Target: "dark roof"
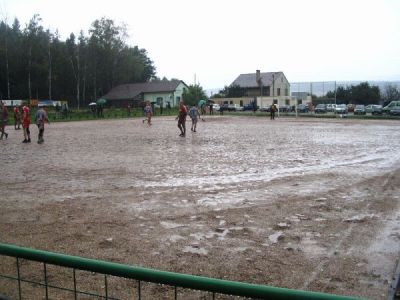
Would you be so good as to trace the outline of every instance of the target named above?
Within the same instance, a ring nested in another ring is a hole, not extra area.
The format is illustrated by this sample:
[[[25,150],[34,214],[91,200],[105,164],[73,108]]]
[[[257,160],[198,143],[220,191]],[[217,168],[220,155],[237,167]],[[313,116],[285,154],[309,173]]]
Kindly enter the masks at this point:
[[[248,74],[241,74],[233,81],[232,85],[237,85],[244,88],[259,87],[259,86],[256,79],[256,72]],[[273,74],[275,77],[275,81],[280,75],[284,76],[283,72],[263,72],[265,73],[260,73],[261,80],[263,85],[266,86],[272,85],[273,78]]]
[[[105,95],[101,97],[108,100],[127,99],[132,99],[143,93],[171,92],[175,91],[178,86],[183,81],[175,80],[170,81],[162,81],[141,83],[127,84],[120,85],[113,88]]]

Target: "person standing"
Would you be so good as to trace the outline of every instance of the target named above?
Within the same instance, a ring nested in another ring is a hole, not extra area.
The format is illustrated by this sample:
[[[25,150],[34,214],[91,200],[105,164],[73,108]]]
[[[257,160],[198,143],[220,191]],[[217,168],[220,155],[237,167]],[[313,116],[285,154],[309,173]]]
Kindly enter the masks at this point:
[[[143,124],[146,120],[149,126],[153,124],[151,124],[151,120],[153,113],[152,106],[151,108],[150,102],[146,102],[146,106],[144,108],[144,112],[146,119],[143,120]]]
[[[196,132],[196,129],[199,116],[200,118],[200,113],[198,108],[196,104],[195,104],[190,108],[189,113],[189,115],[192,121],[191,131]]]
[[[14,116],[14,126],[15,130],[20,130],[21,122],[21,114],[19,106],[14,106],[13,110]]]
[[[270,116],[271,120],[274,120],[275,119],[275,115],[276,109],[277,109],[275,104],[273,103],[270,108]]]
[[[30,122],[30,111],[28,106],[26,105],[25,104],[22,108],[22,123],[24,138],[23,143],[29,143],[31,142],[30,135],[30,128],[29,130]]]
[[[205,102],[203,99],[200,105],[201,115],[205,115],[206,113],[206,107]]]
[[[213,115],[213,103],[210,103],[209,106],[209,114],[212,115]]]
[[[5,135],[6,140],[8,137],[8,133],[5,132],[5,128],[8,122],[8,112],[7,107],[2,103],[4,102],[0,101],[0,131],[1,133],[0,140],[2,140],[4,135]]]
[[[181,132],[182,133],[178,136],[185,137],[186,131],[186,125],[187,109],[182,100],[181,100],[179,104],[179,110],[178,115],[176,118],[177,121],[178,119],[178,125],[177,125]]]
[[[38,127],[39,131],[38,138],[38,144],[42,144],[44,141],[43,137],[44,133],[44,126],[46,121],[49,125],[50,124],[47,114],[44,108],[42,107],[38,109],[35,115],[35,122]]]

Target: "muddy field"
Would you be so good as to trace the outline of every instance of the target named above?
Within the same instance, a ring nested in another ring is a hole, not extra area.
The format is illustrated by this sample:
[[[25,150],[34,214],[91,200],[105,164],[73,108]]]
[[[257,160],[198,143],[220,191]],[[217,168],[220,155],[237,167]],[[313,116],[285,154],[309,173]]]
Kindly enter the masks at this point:
[[[272,121],[262,117],[242,117],[216,116],[199,123],[197,133],[188,132],[185,138],[179,137],[174,117],[155,118],[152,126],[148,127],[139,119],[55,123],[46,127],[44,145],[35,143],[37,130],[33,128],[33,144],[22,144],[22,133],[9,127],[9,138],[0,142],[0,206],[0,241],[40,249],[169,271],[292,288],[385,300],[400,253],[400,122],[367,120],[282,118]],[[16,295],[8,281],[0,278],[0,293]],[[125,296],[123,285],[115,284],[115,294]],[[2,271],[11,265],[0,257]],[[61,299],[72,296],[52,296]]]

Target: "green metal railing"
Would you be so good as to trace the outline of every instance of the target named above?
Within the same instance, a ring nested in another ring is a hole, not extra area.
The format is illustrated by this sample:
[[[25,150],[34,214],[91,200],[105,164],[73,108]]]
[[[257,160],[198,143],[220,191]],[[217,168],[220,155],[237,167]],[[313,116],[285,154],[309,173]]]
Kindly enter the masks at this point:
[[[15,277],[0,274],[1,277],[17,281],[19,299],[21,299],[21,282],[25,282],[42,286],[45,290],[45,299],[49,299],[49,288],[63,290],[73,293],[76,300],[78,294],[82,294],[107,299],[115,299],[108,295],[108,285],[107,276],[115,276],[124,278],[137,280],[137,290],[138,299],[141,299],[141,282],[148,282],[158,284],[166,285],[174,287],[174,299],[178,298],[177,288],[183,288],[211,292],[213,300],[216,294],[220,294],[260,299],[293,299],[291,300],[310,299],[336,300],[345,299],[358,299],[360,298],[348,297],[322,293],[297,290],[223,280],[183,274],[162,271],[97,260],[21,247],[9,244],[0,243],[0,255],[15,257],[16,261],[17,276]],[[101,295],[77,290],[75,270],[81,270],[104,274],[104,295]],[[48,283],[47,276],[47,264],[70,268],[73,268],[73,289],[55,286]],[[23,279],[21,275],[20,264],[21,259],[43,263],[43,283],[30,280]]]

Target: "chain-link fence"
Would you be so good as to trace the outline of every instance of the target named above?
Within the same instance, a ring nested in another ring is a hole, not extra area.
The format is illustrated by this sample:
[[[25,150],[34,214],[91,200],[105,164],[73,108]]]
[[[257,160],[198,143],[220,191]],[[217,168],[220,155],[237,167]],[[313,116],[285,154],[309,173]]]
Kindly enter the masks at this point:
[[[353,85],[354,86],[366,81],[322,81],[320,82],[291,82],[290,84],[291,96],[296,97],[299,99],[305,99],[306,96],[324,97],[329,98],[333,98],[335,97],[326,97],[329,91],[331,96],[335,95],[338,88],[341,87],[345,89]],[[367,81],[370,86],[378,86],[382,95],[389,85],[400,90],[400,81]]]

